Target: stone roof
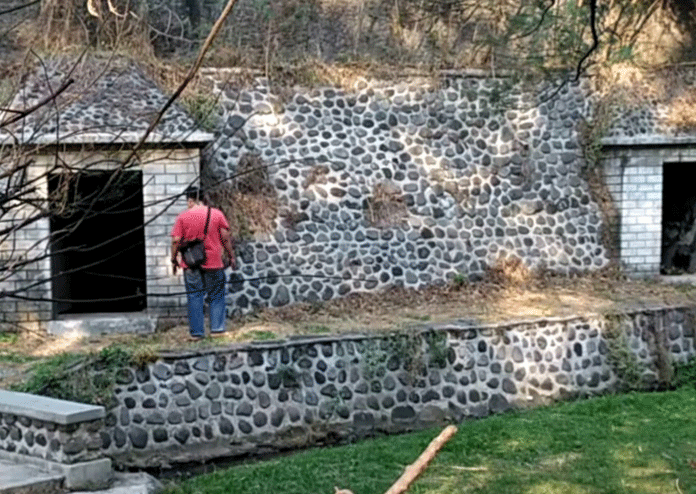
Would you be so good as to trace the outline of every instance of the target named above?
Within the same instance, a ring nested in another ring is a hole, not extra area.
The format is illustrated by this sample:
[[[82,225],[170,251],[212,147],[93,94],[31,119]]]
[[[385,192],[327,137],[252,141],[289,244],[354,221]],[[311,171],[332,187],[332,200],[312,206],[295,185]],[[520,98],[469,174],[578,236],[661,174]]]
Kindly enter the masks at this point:
[[[57,59],[45,63],[27,77],[11,103],[9,110],[26,110],[47,99],[71,79],[72,83],[54,99],[10,126],[6,126],[3,133],[6,141],[11,133],[10,140],[24,144],[50,144],[59,142],[65,144],[95,143],[106,144],[138,143],[148,127],[169,98],[134,63],[127,61],[104,60],[76,63]],[[146,142],[154,143],[183,143],[203,145],[213,139],[212,134],[201,130],[190,116],[175,103],[167,111]],[[12,112],[2,112],[0,116],[0,122],[17,114]]]
[[[625,112],[616,117],[607,131],[606,136],[602,138],[602,143],[606,146],[650,146],[691,145],[696,144],[696,134],[693,129],[681,129],[669,123],[669,107],[664,104],[651,104],[638,109]]]

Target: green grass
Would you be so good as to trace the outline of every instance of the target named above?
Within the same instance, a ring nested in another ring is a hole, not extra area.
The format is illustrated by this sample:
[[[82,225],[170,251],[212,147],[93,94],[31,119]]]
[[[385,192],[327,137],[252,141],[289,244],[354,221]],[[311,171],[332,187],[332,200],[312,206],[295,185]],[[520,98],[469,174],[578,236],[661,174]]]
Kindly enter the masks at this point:
[[[133,363],[133,354],[126,348],[119,345],[114,345],[92,354],[63,353],[35,362],[32,366],[28,378],[11,386],[12,390],[47,396],[56,398],[85,403],[100,404],[108,404],[112,399],[116,375],[124,366]]]
[[[35,361],[39,358],[28,355],[26,355],[16,352],[0,350],[0,362],[5,363],[9,363],[20,364]]]
[[[17,333],[5,332],[0,332],[0,344],[13,344],[17,342],[19,337]]]
[[[279,337],[273,331],[261,330],[256,330],[248,332],[247,336],[251,339],[255,341],[265,341],[277,339]]]
[[[688,463],[696,458],[696,390],[686,387],[677,391],[657,393],[638,393],[603,397],[523,412],[515,412],[460,424],[458,434],[446,445],[423,475],[409,490],[409,494],[512,493],[516,494],[657,493],[696,493],[696,471]],[[408,465],[414,461],[438,433],[439,429],[404,435],[379,438],[341,447],[310,450],[270,461],[250,463],[190,479],[170,486],[168,494],[333,494],[335,486],[352,490],[356,494],[383,494]]]
[[[310,324],[303,327],[303,331],[307,334],[327,334],[331,333],[331,329],[327,326],[323,325]]]

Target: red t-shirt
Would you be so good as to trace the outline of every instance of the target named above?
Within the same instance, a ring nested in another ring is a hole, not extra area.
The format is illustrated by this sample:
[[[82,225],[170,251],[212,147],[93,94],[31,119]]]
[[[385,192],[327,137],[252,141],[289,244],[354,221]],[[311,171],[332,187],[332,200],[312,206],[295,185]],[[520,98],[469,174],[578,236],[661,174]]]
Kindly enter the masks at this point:
[[[205,238],[204,244],[206,252],[206,261],[201,268],[206,269],[222,269],[224,266],[222,261],[223,247],[221,236],[221,229],[229,230],[229,224],[223,213],[219,209],[211,208],[211,211],[207,234]],[[208,210],[207,206],[196,206],[185,211],[178,216],[172,229],[171,236],[180,238],[182,242],[203,238]],[[185,264],[181,262],[182,267],[185,268]]]

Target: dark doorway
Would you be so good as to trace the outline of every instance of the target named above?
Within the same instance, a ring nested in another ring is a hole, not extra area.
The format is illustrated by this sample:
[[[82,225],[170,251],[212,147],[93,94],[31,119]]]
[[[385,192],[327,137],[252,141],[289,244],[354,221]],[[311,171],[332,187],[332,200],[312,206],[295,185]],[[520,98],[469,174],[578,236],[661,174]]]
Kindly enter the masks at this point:
[[[143,209],[142,172],[138,171],[101,172],[81,171],[68,181],[60,175],[52,175],[49,179],[49,193],[54,197],[64,197],[65,208],[59,208],[50,220],[52,264],[52,284],[55,315],[80,313],[127,312],[142,311],[146,306],[146,274]]]
[[[661,274],[673,275],[689,273],[696,273],[696,193],[693,186],[694,173],[696,163],[670,163],[663,166],[662,229]]]

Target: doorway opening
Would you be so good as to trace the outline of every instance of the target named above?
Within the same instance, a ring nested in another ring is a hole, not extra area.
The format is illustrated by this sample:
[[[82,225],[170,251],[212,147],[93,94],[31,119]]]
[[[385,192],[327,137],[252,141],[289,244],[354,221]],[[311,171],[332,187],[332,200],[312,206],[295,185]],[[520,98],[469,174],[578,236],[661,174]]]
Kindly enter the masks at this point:
[[[75,314],[143,311],[146,307],[146,274],[142,180],[142,171],[81,171],[69,178],[64,175],[50,175],[47,187],[57,209],[50,219],[53,308],[54,316]]]
[[[666,163],[663,168],[662,226],[661,259],[660,273],[664,275],[696,274],[696,194],[689,178],[691,171],[696,163]]]

